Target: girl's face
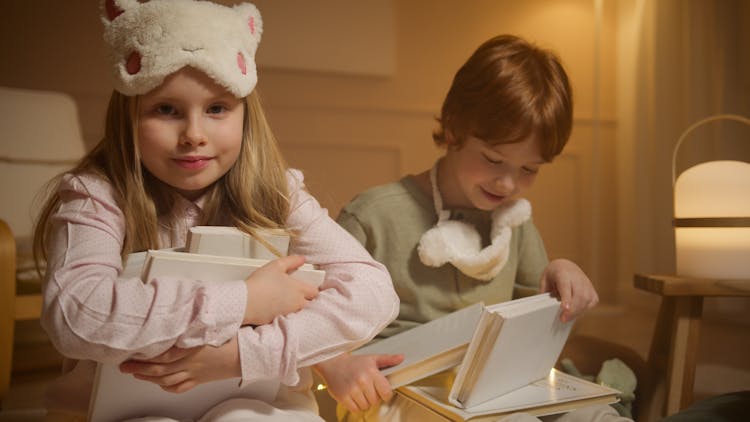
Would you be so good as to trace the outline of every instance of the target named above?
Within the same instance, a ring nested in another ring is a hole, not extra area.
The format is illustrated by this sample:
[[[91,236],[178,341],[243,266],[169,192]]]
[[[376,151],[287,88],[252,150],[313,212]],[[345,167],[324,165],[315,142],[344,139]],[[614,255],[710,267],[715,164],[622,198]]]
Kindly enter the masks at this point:
[[[138,141],[142,163],[153,175],[188,199],[195,200],[228,171],[238,158],[243,138],[243,121],[244,113],[243,100],[235,97],[203,73],[190,67],[186,67],[166,78],[163,84],[141,97],[139,108]]]
[[[438,173],[440,190],[447,207],[477,208],[483,210],[493,210],[506,201],[520,197],[533,183],[540,168],[545,162],[541,155],[536,137],[530,137],[521,142],[491,145],[475,137],[467,137],[460,148],[449,147]]]

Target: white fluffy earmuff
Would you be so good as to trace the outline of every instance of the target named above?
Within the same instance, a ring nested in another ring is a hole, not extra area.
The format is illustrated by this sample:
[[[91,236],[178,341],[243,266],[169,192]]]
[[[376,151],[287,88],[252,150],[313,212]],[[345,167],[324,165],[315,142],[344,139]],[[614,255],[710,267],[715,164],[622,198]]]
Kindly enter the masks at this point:
[[[493,211],[490,238],[491,244],[482,249],[481,244],[481,237],[474,226],[464,222],[449,219],[450,212],[443,210],[441,197],[437,184],[437,162],[430,172],[434,206],[438,217],[438,223],[421,237],[418,247],[418,254],[422,263],[428,266],[437,267],[450,263],[467,276],[483,281],[490,281],[500,272],[508,260],[512,228],[521,224],[531,217],[531,204],[523,198],[504,204]]]

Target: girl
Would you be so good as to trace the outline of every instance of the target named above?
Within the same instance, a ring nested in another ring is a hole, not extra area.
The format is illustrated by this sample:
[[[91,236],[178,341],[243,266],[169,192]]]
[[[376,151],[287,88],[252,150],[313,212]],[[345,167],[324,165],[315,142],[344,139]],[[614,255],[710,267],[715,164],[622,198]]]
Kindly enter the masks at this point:
[[[521,197],[533,184],[539,170],[561,152],[570,135],[572,123],[572,94],[566,73],[554,53],[537,48],[516,36],[495,36],[482,44],[458,71],[443,104],[439,128],[433,135],[434,142],[445,149],[445,153],[432,168],[394,183],[373,188],[361,194],[342,210],[338,221],[389,269],[401,301],[399,317],[378,336],[387,337],[480,301],[490,304],[506,301],[521,293],[552,291],[562,301],[561,319],[567,322],[598,303],[598,296],[591,282],[577,265],[566,259],[548,260],[541,237],[531,220],[531,206]],[[380,407],[380,402],[390,400],[393,390],[378,368],[401,363],[401,355],[366,355],[352,356],[347,353],[315,366],[328,383],[328,390],[339,403],[339,417],[348,420],[432,420],[435,416],[400,397]],[[600,416],[588,414],[580,418],[586,420]],[[608,414],[611,408],[593,409]]]
[[[47,260],[42,323],[56,347],[67,358],[66,373],[51,389],[47,399],[51,414],[85,415],[96,361],[123,363],[120,369],[179,393],[207,381],[240,376],[244,382],[277,378],[283,385],[273,404],[244,399],[213,409],[211,421],[230,414],[243,420],[263,418],[318,420],[308,367],[368,341],[396,316],[398,304],[388,273],[353,238],[340,228],[305,190],[300,171],[286,170],[254,89],[256,82],[254,58],[262,29],[261,16],[251,3],[230,8],[208,2],[188,0],[154,0],[144,3],[128,0],[107,0],[102,5],[105,39],[111,51],[115,88],[108,109],[104,139],[71,171],[61,177],[42,213],[35,236],[36,255]],[[258,228],[285,229],[292,237],[289,256],[273,261],[245,280],[218,283],[163,277],[144,282],[120,277],[124,257],[130,252],[185,245],[187,230],[194,225],[234,225],[253,235]],[[287,275],[307,260],[327,272],[320,291]]]

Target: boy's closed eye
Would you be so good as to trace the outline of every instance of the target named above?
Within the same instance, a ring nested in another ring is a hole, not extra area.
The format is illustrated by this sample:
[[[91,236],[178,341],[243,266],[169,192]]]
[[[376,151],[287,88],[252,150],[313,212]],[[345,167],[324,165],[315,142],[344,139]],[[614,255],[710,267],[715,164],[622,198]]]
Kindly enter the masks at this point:
[[[501,158],[494,158],[485,153],[481,153],[487,163],[491,165],[500,165],[504,163],[504,160]],[[539,172],[539,168],[536,166],[530,166],[526,165],[521,167],[521,171],[526,174],[530,175],[534,175]]]
[[[494,159],[485,153],[482,153],[483,156],[486,161],[490,164],[496,165],[504,163],[502,159]]]

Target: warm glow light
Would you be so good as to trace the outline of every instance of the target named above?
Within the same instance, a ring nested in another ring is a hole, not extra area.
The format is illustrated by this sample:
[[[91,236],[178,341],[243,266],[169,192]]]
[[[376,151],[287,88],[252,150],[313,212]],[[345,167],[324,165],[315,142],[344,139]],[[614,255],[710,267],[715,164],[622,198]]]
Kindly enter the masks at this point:
[[[677,179],[674,189],[675,199],[675,218],[712,217],[750,217],[750,164],[746,162],[723,160],[702,163],[685,170]]]
[[[750,215],[750,163],[735,161],[711,161],[694,166],[683,172],[676,180],[674,189],[675,201],[675,227],[676,267],[678,275],[702,278],[731,279],[750,279],[750,227],[747,227],[747,219]]]
[[[317,391],[324,390],[327,388],[325,384],[318,384],[316,387],[316,389]]]
[[[676,262],[677,274],[687,276],[703,278],[732,279],[750,279],[750,228],[676,228],[675,232],[676,250]]]

